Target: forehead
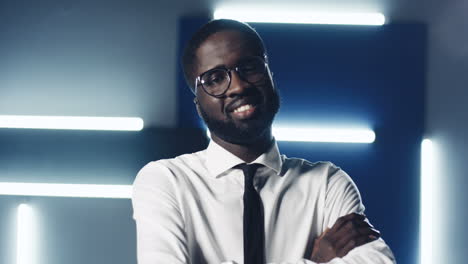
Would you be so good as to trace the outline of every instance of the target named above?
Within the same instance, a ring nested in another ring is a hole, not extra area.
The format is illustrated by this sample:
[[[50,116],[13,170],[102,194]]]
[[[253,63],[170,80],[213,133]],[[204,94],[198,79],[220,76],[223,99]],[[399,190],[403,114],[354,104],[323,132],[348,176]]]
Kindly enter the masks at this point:
[[[245,34],[235,31],[220,31],[209,36],[199,47],[196,52],[196,59],[197,61],[195,70],[195,74],[198,75],[206,71],[219,66],[231,67],[244,58],[256,55],[260,55],[258,49],[256,49],[254,44],[246,38]]]

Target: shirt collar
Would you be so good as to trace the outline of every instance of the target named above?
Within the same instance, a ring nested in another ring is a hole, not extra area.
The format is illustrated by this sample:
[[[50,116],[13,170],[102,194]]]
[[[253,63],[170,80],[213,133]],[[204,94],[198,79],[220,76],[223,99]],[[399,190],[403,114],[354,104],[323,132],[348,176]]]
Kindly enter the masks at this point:
[[[207,168],[211,175],[216,178],[221,174],[239,164],[245,163],[243,160],[231,153],[222,147],[212,140],[211,140],[207,148],[206,163]],[[274,140],[268,150],[251,163],[261,164],[273,170],[278,174],[281,172],[282,165],[282,161],[276,141]]]

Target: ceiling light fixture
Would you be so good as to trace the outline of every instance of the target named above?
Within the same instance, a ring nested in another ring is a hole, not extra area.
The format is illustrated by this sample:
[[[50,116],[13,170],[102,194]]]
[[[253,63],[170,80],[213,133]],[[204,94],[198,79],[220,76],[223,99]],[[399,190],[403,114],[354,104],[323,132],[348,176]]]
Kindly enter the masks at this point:
[[[308,24],[324,24],[347,25],[361,25],[380,26],[385,24],[385,17],[382,13],[374,12],[328,12],[310,11],[311,7],[302,7],[302,8],[291,6],[283,7],[285,6],[251,5],[247,4],[239,5],[225,5],[217,6],[212,16],[216,19],[226,18],[224,19],[232,19],[246,22],[269,23],[285,23]]]

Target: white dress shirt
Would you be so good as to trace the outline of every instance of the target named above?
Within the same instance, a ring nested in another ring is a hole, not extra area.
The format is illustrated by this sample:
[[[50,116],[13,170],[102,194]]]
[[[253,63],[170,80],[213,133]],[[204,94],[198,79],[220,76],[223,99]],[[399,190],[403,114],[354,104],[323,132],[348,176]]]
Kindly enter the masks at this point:
[[[226,263],[243,264],[243,208],[244,176],[242,170],[233,167],[244,162],[211,140],[207,149],[195,153],[182,155],[175,158],[151,162],[141,169],[134,182],[132,202],[137,229],[137,255],[139,264]],[[339,168],[328,162],[320,162],[312,163],[302,159],[290,158],[280,155],[276,141],[269,150],[252,162],[264,165],[258,169],[254,178],[254,184],[261,197],[264,206],[265,226],[265,254],[268,263],[316,263],[306,259],[311,255],[313,240],[334,224],[339,217],[354,212],[363,213],[364,209],[358,189],[348,175]],[[385,264],[396,263],[391,251],[382,238],[351,250],[345,257],[332,259],[328,264]]]

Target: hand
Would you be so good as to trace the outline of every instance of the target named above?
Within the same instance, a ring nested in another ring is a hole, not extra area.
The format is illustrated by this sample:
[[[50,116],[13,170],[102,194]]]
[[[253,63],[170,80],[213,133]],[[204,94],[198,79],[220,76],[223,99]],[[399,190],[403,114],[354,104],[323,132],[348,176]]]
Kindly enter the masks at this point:
[[[327,229],[325,232],[315,239],[312,253],[311,260],[319,263],[328,262],[336,257],[343,257],[354,248],[375,240],[380,237],[380,233],[378,230],[374,229],[372,225],[366,221],[366,216],[356,213],[352,213],[347,215],[340,217],[336,222],[331,229]]]

